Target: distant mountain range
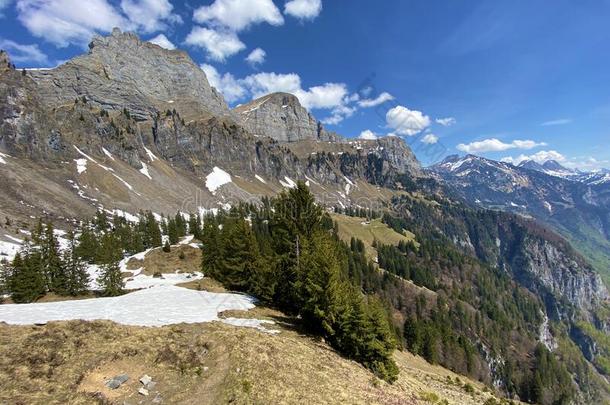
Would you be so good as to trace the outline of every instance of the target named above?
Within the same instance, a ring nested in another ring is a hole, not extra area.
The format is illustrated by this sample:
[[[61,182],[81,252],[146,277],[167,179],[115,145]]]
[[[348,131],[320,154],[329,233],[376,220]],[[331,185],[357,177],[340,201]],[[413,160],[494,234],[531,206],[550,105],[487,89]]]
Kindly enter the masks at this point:
[[[602,169],[594,171],[582,171],[574,169],[570,169],[563,166],[558,162],[554,160],[548,160],[541,164],[532,160],[525,160],[518,164],[518,167],[538,171],[549,175],[583,183],[589,185],[595,186],[610,183],[610,170],[606,169]]]
[[[522,162],[517,166],[508,163],[496,161],[473,155],[461,156],[454,155],[429,168],[430,172],[440,177],[448,187],[471,204],[476,206],[506,211],[535,218],[553,227],[565,237],[604,274],[606,280],[610,280],[610,173],[606,170],[595,172],[583,172],[569,169],[552,160],[540,164],[530,160]]]

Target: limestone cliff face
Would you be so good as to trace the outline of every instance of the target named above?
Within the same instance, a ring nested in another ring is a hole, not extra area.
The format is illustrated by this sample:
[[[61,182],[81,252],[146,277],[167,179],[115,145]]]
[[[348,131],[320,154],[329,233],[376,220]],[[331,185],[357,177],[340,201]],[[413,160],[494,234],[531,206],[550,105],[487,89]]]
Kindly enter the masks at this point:
[[[280,142],[292,142],[304,140],[336,141],[341,140],[339,136],[324,129],[321,123],[301,105],[297,97],[287,93],[272,93],[235,108],[237,114],[242,124],[246,128],[254,135],[260,137],[269,137]]]
[[[38,86],[37,92],[46,105],[55,106],[74,102],[75,98],[84,96],[93,105],[109,110],[117,110],[128,109],[134,117],[144,120],[152,116],[156,110],[163,111],[177,109],[186,119],[193,119],[203,114],[226,115],[230,112],[221,95],[209,85],[206,75],[190,58],[187,53],[177,50],[167,50],[153,44],[142,41],[134,34],[115,29],[109,37],[95,36],[89,46],[90,50],[87,54],[77,57],[54,69],[46,70],[33,70],[28,72]]]
[[[523,238],[522,245],[510,259],[511,266],[517,277],[523,280],[533,280],[538,286],[537,290],[544,289],[549,293],[556,297],[565,304],[572,305],[583,311],[590,311],[609,298],[608,292],[599,275],[584,263],[547,240],[531,237]],[[554,306],[561,307],[560,303]]]

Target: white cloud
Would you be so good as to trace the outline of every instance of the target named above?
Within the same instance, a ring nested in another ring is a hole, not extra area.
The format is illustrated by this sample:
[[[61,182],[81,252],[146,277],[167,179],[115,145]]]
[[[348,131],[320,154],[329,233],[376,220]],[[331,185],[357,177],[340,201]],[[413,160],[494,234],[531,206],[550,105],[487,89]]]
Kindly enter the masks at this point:
[[[378,139],[378,136],[370,130],[367,129],[367,130],[362,131],[358,137],[359,139],[368,140],[373,140]]]
[[[403,106],[396,106],[388,111],[386,115],[386,121],[389,127],[393,129],[396,134],[411,136],[420,132],[430,125],[430,118],[419,111],[409,109]]]
[[[110,32],[113,27],[133,28],[133,24],[119,13],[114,7],[105,0],[57,0],[53,1],[41,0],[17,0],[17,7],[18,18],[31,34],[44,39],[60,47],[65,47],[71,44],[78,44],[84,47],[96,32]]]
[[[313,20],[321,13],[322,9],[322,0],[291,0],[285,3],[284,13],[292,16],[299,19],[304,20]]]
[[[259,65],[265,62],[266,54],[264,50],[260,48],[256,48],[247,56],[245,60],[252,66],[254,67]]]
[[[236,32],[242,31],[251,25],[265,22],[276,26],[284,24],[284,20],[279,10],[271,0],[217,0],[209,6],[202,6],[196,9],[193,16],[194,20],[200,23],[204,23],[226,27]]]
[[[26,45],[17,43],[11,40],[0,39],[0,49],[4,49],[8,51],[11,61],[19,63],[28,62],[41,64],[48,63],[48,56],[40,50],[37,44]]]
[[[208,57],[213,60],[221,62],[225,61],[227,57],[231,56],[241,51],[246,48],[245,44],[241,42],[235,33],[230,31],[219,31],[202,27],[194,27],[185,40],[186,44],[200,47],[206,50]]]
[[[384,92],[374,99],[364,99],[358,102],[358,106],[365,108],[374,107],[389,101],[393,100],[394,98],[392,95],[386,92]]]
[[[227,102],[232,103],[245,97],[248,91],[230,73],[226,73],[222,75],[212,66],[208,64],[204,64],[200,66],[205,73],[210,84],[223,94],[224,97]]]
[[[558,152],[553,150],[548,151],[540,151],[532,155],[528,155],[522,154],[516,157],[510,157],[510,156],[502,158],[501,161],[517,165],[523,161],[532,160],[538,163],[543,163],[549,160],[554,160],[560,162],[566,162],[567,160],[565,156]]]
[[[572,119],[562,118],[564,119],[560,119],[548,121],[542,123],[541,126],[553,126],[564,125],[568,124],[572,122]]]
[[[341,105],[334,108],[331,112],[332,115],[320,121],[324,124],[337,125],[345,119],[352,116],[355,112],[357,108],[347,105]],[[346,103],[349,102],[350,97],[346,97],[343,101]]]
[[[155,37],[151,39],[148,40],[148,42],[158,45],[163,48],[170,50],[172,50],[176,48],[176,47],[164,34],[160,34]]]
[[[503,151],[511,149],[533,149],[533,148],[546,145],[546,143],[540,143],[530,140],[515,140],[509,143],[505,143],[495,138],[472,142],[468,144],[459,144],[456,148],[461,151],[468,153],[473,153],[494,152]]]
[[[437,143],[439,139],[438,136],[435,135],[431,133],[427,134],[421,139],[421,142],[428,144],[435,144]]]
[[[443,126],[447,126],[446,127],[454,125],[456,123],[456,119],[453,117],[449,117],[445,118],[439,118],[435,120],[436,122],[437,123]]]
[[[344,83],[327,83],[322,85],[311,87],[306,90],[301,87],[301,81],[300,76],[294,73],[286,74],[279,74],[272,72],[263,72],[248,76],[241,81],[247,87],[254,98],[260,97],[273,92],[287,92],[295,95],[303,106],[308,109],[326,109],[335,108],[343,105],[343,100],[347,93],[347,89]]]
[[[166,29],[168,23],[182,23],[182,19],[179,15],[172,13],[173,7],[171,3],[167,0],[122,0],[120,6],[123,11],[131,21],[140,27],[144,33],[149,33]]]

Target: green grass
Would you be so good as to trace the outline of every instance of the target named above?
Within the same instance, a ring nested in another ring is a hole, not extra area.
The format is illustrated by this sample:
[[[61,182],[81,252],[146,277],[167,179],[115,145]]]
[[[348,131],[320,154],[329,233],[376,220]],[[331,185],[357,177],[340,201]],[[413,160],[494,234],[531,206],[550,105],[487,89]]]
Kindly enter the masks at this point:
[[[365,245],[367,257],[372,258],[377,257],[377,252],[372,246],[375,240],[383,244],[390,245],[396,245],[402,241],[415,241],[415,234],[405,230],[402,234],[395,231],[382,222],[379,218],[367,222],[366,218],[354,217],[336,214],[332,214],[332,218],[339,224],[339,237],[348,243],[352,237],[362,240]]]

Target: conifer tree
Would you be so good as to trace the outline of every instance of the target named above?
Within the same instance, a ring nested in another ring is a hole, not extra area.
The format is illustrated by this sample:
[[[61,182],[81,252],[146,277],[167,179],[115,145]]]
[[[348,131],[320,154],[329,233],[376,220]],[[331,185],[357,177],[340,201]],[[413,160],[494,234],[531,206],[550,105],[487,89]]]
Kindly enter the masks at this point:
[[[41,270],[41,262],[40,253],[36,248],[32,248],[28,243],[21,253],[17,253],[9,269],[9,274],[7,278],[7,288],[10,294],[12,300],[16,303],[25,303],[34,302],[45,294],[45,277]]]
[[[157,222],[152,212],[148,211],[146,215],[145,222],[146,233],[145,244],[148,247],[160,247],[162,244],[161,231]]]
[[[80,231],[80,235],[78,239],[78,243],[76,249],[76,255],[78,256],[88,263],[92,264],[98,260],[99,242],[96,236],[87,222],[82,224]]]
[[[44,237],[40,242],[40,248],[42,264],[42,270],[45,276],[47,285],[47,290],[65,296],[67,287],[67,279],[64,266],[59,249],[59,245],[57,239],[54,234],[54,228],[52,224],[48,223],[45,230]]]
[[[170,243],[174,245],[178,243],[179,239],[179,233],[177,224],[175,220],[176,219],[169,218],[167,224],[167,233],[169,240]]]
[[[166,240],[165,243],[162,248],[163,252],[167,253],[171,252],[171,248],[170,244],[168,240]]]
[[[119,263],[123,256],[121,249],[114,235],[107,233],[102,237],[101,250],[101,255],[100,260],[102,264],[102,271],[100,276],[98,279],[98,283],[102,289],[102,293],[106,296],[116,296],[122,294],[124,287],[124,281],[120,270]]]
[[[85,263],[79,258],[77,254],[75,237],[73,232],[69,230],[67,237],[69,244],[63,255],[63,259],[66,278],[66,286],[65,293],[69,295],[75,296],[84,294],[88,291],[90,278],[87,272]]]

